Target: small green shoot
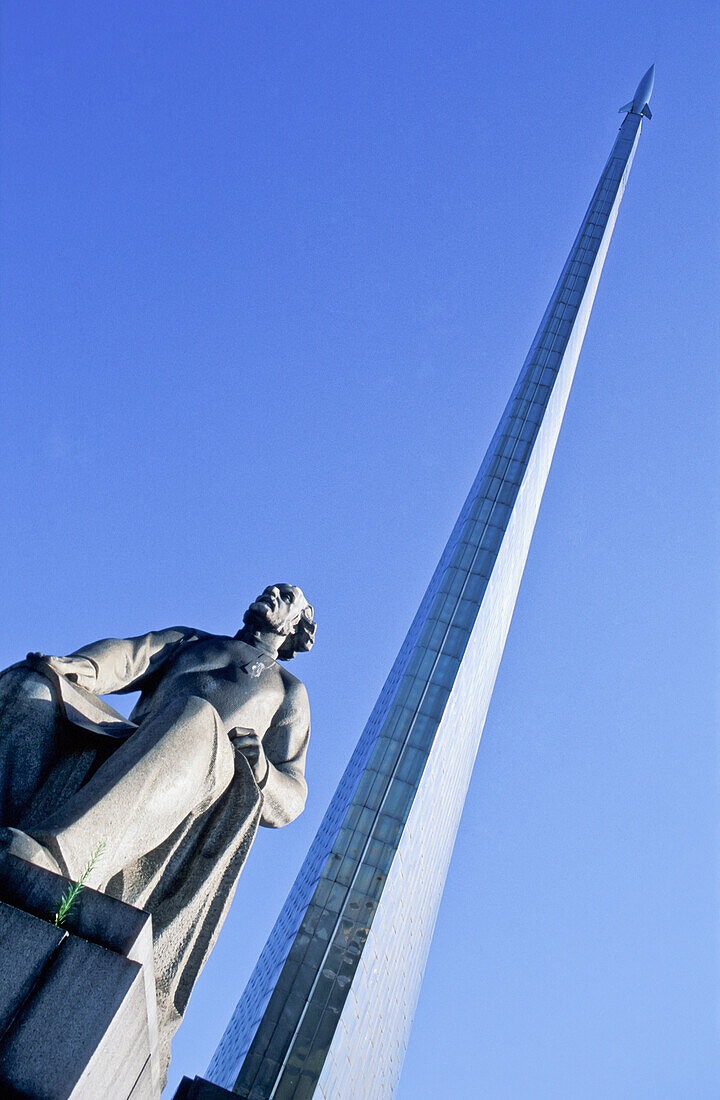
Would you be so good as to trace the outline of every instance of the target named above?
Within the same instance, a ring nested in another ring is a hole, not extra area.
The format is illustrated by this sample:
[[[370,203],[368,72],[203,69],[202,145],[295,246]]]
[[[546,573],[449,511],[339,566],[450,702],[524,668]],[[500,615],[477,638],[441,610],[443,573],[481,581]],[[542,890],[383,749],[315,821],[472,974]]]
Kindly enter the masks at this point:
[[[98,846],[77,883],[72,884],[63,895],[57,909],[54,919],[55,926],[61,926],[76,904],[81,893],[85,886],[86,880],[98,861],[102,856],[106,846],[105,842],[101,842]]]

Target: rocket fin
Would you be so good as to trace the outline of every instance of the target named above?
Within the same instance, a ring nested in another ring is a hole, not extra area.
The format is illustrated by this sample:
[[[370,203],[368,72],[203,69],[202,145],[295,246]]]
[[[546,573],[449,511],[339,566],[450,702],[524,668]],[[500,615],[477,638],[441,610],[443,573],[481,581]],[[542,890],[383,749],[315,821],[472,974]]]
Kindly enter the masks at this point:
[[[627,112],[631,112],[633,105],[633,101],[632,101],[625,105],[620,108],[618,113]]]
[[[646,103],[642,110],[641,114],[646,117],[650,120],[652,119],[652,113],[650,109],[648,104]]]

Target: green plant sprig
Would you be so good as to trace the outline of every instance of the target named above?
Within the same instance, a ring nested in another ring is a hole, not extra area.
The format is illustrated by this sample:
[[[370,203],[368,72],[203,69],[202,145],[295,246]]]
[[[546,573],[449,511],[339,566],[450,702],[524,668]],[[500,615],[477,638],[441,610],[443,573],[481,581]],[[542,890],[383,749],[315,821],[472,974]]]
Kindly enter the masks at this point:
[[[102,856],[106,847],[105,842],[101,842],[93,854],[82,875],[78,881],[70,886],[63,895],[55,913],[54,920],[54,925],[60,927],[76,905],[80,895],[85,887],[86,880],[98,861]]]

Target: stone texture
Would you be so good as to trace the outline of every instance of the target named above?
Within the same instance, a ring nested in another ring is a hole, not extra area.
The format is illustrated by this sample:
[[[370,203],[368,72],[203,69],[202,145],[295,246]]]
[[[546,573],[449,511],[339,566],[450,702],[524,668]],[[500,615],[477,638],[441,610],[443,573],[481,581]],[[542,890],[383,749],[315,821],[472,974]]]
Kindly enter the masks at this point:
[[[36,1100],[96,1100],[107,1097],[116,1100],[157,1100],[160,1091],[151,916],[105,895],[85,889],[61,930],[51,920],[68,881],[3,852],[0,861],[0,962],[3,978],[0,1000],[0,1095],[32,1097]]]
[[[0,972],[2,979],[0,986],[0,1034],[5,1032],[68,933],[36,917],[0,902]]]
[[[0,1042],[0,1080],[5,1086],[41,1100],[96,1100],[104,1096],[128,1097],[150,1053],[144,1018],[144,987],[140,964],[69,934]]]
[[[73,934],[142,963],[151,957],[152,951],[151,917],[144,912],[88,887],[79,896],[77,903],[66,918],[63,927]],[[0,901],[46,920],[53,916],[68,885],[67,880],[51,872],[28,863],[0,850]]]
[[[153,1082],[152,1066],[149,1058],[145,1064],[127,1100],[154,1100],[157,1095]]]

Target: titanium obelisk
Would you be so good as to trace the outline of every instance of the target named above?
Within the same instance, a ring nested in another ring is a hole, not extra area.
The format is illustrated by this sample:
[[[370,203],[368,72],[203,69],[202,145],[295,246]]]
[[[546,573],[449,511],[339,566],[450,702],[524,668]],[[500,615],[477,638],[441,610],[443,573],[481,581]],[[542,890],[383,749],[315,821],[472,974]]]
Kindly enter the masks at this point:
[[[452,848],[541,499],[598,282],[637,144],[655,73],[650,68],[625,110],[626,116],[501,421],[408,634],[285,905],[209,1067],[206,1080],[249,1100],[348,1100],[391,1097],[396,1089]]]

